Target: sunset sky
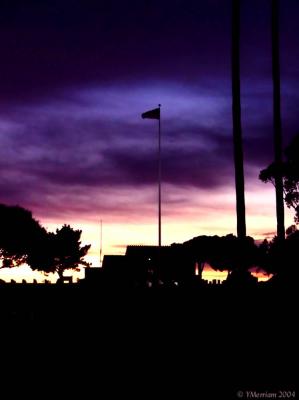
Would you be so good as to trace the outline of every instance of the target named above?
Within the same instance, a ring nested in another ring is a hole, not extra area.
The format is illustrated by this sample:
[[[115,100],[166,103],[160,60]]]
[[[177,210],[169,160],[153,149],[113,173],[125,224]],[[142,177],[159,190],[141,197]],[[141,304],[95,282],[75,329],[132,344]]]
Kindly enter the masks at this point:
[[[92,244],[89,260],[99,267],[100,221],[103,220],[103,254],[123,254],[128,244],[157,244],[157,120],[141,120],[141,114],[161,103],[162,145],[162,245],[185,241],[195,236],[236,233],[235,198],[232,135],[230,54],[231,40],[231,0],[200,0],[99,1],[69,0],[17,1],[11,0],[0,4],[0,43],[1,49],[0,82],[0,203],[28,208],[44,227],[53,230],[65,223],[82,230],[83,243]],[[274,188],[258,180],[259,171],[273,160],[270,0],[243,0],[241,10],[241,79],[247,224],[247,234],[257,239],[274,236],[276,227]],[[280,6],[281,79],[283,138],[285,146],[299,130],[299,1],[283,0]],[[287,210],[286,227],[292,223],[293,213]],[[20,269],[12,274],[21,278],[24,270]],[[10,275],[3,269],[0,277]]]

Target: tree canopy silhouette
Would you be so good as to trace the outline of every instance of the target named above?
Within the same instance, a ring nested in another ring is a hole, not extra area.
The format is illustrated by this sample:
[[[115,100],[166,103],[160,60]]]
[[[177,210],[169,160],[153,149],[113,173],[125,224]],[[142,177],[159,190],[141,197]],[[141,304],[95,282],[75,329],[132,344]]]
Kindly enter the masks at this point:
[[[39,246],[28,256],[28,263],[33,270],[38,270],[47,273],[58,273],[60,279],[61,277],[62,279],[64,271],[69,269],[78,270],[80,265],[87,266],[91,265],[83,259],[90,249],[90,245],[81,246],[81,242],[80,239],[82,232],[81,230],[75,230],[68,225],[65,225],[61,228],[56,230],[56,233],[49,233],[43,239]]]
[[[259,266],[267,272],[290,280],[297,281],[299,272],[297,258],[298,258],[299,236],[299,231],[294,224],[286,230],[286,239],[282,242],[278,240],[276,236],[270,242],[264,241],[260,246],[260,253]]]
[[[254,239],[248,236],[244,237],[237,237],[232,234],[228,234],[228,235],[218,238],[216,245],[215,251],[211,254],[210,260],[210,264],[213,269],[222,271],[226,270],[230,273],[240,270],[244,272],[249,270],[251,267],[255,266],[256,262],[257,249],[255,244]]]
[[[2,268],[14,267],[28,262],[28,255],[34,250],[47,234],[46,230],[42,227],[38,221],[33,218],[31,212],[19,206],[8,206],[0,203],[0,218],[1,222],[0,229],[0,257],[2,260]]]
[[[278,174],[282,174],[283,179],[284,199],[287,206],[295,210],[295,215],[294,220],[297,225],[299,222],[299,132],[292,140],[285,150],[285,159],[280,167],[274,162],[260,172],[259,179],[265,182],[272,182],[275,186],[275,179]]]
[[[184,243],[184,246],[187,250],[194,262],[198,263],[198,270],[200,278],[202,278],[202,273],[204,269],[206,263],[210,262],[213,251],[215,251],[215,246],[219,237],[217,236],[209,236],[203,235],[194,238]]]
[[[80,241],[82,230],[75,230],[68,225],[64,225],[54,233],[48,232],[42,227],[38,221],[33,218],[31,212],[19,206],[9,206],[0,204],[0,217],[1,221],[0,230],[0,257],[2,260],[2,268],[14,267],[26,263],[33,269],[46,273],[57,273],[61,279],[65,270],[69,269],[78,270],[80,265],[87,266],[91,265],[83,259],[90,249],[90,245],[82,246]]]
[[[199,236],[192,239],[184,244],[188,249],[192,255],[194,260],[198,263],[201,274],[206,262],[215,270],[233,272],[239,270],[246,271],[250,268],[256,265],[257,257],[257,248],[254,242],[254,239],[250,237],[237,237],[231,234],[222,237],[216,236]]]

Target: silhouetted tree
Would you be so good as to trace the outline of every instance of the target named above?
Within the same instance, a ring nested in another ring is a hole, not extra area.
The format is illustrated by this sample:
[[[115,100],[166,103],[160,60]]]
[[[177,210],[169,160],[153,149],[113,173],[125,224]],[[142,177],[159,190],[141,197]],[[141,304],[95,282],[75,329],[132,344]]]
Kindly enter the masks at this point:
[[[230,234],[218,239],[216,248],[212,255],[209,263],[213,269],[223,271],[228,271],[228,275],[226,281],[227,284],[239,286],[251,286],[256,284],[257,281],[248,270],[256,265],[257,261],[257,247],[254,242],[254,239],[248,236],[242,237],[237,237],[231,234]]]
[[[27,262],[33,270],[38,270],[47,273],[58,273],[60,280],[63,276],[64,271],[68,269],[77,270],[81,265],[86,266],[91,265],[83,259],[88,252],[90,245],[82,246],[80,239],[82,232],[81,230],[75,230],[68,225],[64,225],[61,229],[57,229],[55,233],[48,233],[46,237],[43,238],[38,247],[34,249],[29,256]]]
[[[238,270],[247,271],[255,265],[257,257],[257,248],[254,242],[253,238],[247,236],[243,238],[239,237],[230,234],[223,237],[218,238],[216,243],[215,249],[211,255],[209,262],[213,269],[223,271],[227,270],[231,273]]]
[[[256,265],[257,259],[257,248],[252,237],[237,237],[231,234],[222,237],[216,236],[199,236],[183,244],[188,249],[194,260],[199,265],[200,273],[202,273],[205,263],[207,263],[215,270],[232,272],[241,271],[245,274],[250,268]]]
[[[276,275],[280,277],[286,278],[295,282],[298,277],[299,271],[297,257],[298,259],[299,237],[299,232],[294,224],[286,230],[286,239],[282,242],[277,239],[276,235],[271,242],[264,242],[262,250],[260,254],[261,258],[260,259],[259,266],[267,272]]]
[[[209,262],[216,247],[218,242],[219,238],[218,236],[209,236],[203,235],[194,238],[184,243],[185,248],[188,252],[193,260],[193,262],[198,264],[198,273],[200,278],[202,278],[202,274],[205,266],[205,264]]]
[[[264,182],[272,182],[275,186],[275,180],[277,175],[281,174],[283,178],[284,199],[287,206],[295,210],[295,223],[298,224],[299,222],[299,133],[293,139],[289,145],[285,150],[285,160],[280,166],[275,162],[271,164],[265,169],[260,172],[259,178]]]
[[[42,239],[42,238],[46,237],[46,230],[40,225],[38,221],[33,218],[31,212],[19,206],[8,206],[0,203],[0,257],[2,261],[2,265],[1,268],[15,267],[27,262],[28,256]]]
[[[61,229],[57,229],[56,233],[49,233],[42,227],[38,221],[33,218],[31,212],[19,206],[8,206],[0,203],[0,257],[2,261],[2,265],[0,268],[11,268],[26,263],[34,270],[38,270],[47,273],[53,273],[57,272],[61,279],[65,269],[78,269],[80,265],[90,266],[84,259],[91,245],[81,246],[80,238],[82,231],[73,229],[68,225],[64,225]]]
[[[261,242],[257,248],[257,259],[256,266],[258,270],[262,270],[269,273],[267,265],[268,261],[268,256],[270,245],[271,241],[270,243],[266,238],[262,243]]]

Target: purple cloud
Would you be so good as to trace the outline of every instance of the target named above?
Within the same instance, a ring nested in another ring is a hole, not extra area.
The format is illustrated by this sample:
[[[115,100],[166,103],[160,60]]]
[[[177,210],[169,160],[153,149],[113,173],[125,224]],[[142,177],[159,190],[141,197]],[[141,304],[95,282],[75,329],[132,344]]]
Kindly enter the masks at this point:
[[[24,7],[13,1],[2,9],[3,21],[0,31],[3,40],[0,82],[0,143],[1,201],[20,204],[39,211],[40,215],[88,215],[91,211],[100,209],[118,216],[134,209],[130,201],[130,193],[140,189],[138,201],[143,203],[145,208],[151,202],[157,179],[157,121],[142,121],[140,114],[162,102],[162,119],[163,183],[173,186],[215,192],[226,187],[234,191],[234,178],[231,121],[230,49],[230,9],[224,1],[165,1],[133,2],[128,5],[118,1],[85,5],[81,1],[59,1],[44,1],[38,5],[33,2]],[[272,161],[272,104],[270,18],[269,6],[255,0],[242,5],[241,69],[242,113],[246,183],[255,182],[258,178],[258,171]],[[291,0],[281,3],[282,112],[285,143],[298,129],[297,111],[299,103],[298,88],[298,58],[299,39],[297,22],[298,4]],[[188,199],[188,192],[180,201],[185,205]]]

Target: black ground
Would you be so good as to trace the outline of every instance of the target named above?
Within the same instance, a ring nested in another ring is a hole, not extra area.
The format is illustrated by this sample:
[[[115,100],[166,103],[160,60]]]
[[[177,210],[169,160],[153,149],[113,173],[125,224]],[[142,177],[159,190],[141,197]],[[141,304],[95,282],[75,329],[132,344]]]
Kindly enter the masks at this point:
[[[2,285],[0,289],[2,331],[6,332],[20,355],[24,349],[41,369],[49,367],[52,361],[56,366],[53,376],[56,382],[57,375],[66,379],[68,388],[83,384],[85,392],[84,398],[94,398],[93,393],[97,393],[96,398],[106,398],[104,393],[109,393],[109,398],[129,397],[198,398],[208,399],[219,398],[230,399],[249,398],[253,392],[257,394],[277,394],[276,398],[293,398],[296,383],[297,325],[297,294],[295,290],[263,288],[235,289],[220,287],[211,287],[201,290],[168,289],[164,290],[107,291],[76,285]]]

